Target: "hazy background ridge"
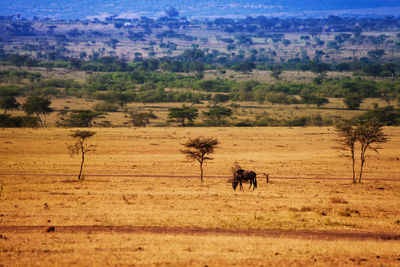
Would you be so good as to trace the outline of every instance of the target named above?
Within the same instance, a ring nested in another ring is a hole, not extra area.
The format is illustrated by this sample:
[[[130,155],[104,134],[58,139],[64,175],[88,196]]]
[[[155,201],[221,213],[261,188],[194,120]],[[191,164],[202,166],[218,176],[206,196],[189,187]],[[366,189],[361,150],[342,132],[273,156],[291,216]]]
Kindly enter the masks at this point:
[[[119,15],[123,17],[145,16],[154,17],[165,15],[163,11],[167,6],[173,6],[180,11],[181,15],[191,18],[202,17],[219,17],[224,16],[233,17],[238,16],[276,15],[299,16],[326,16],[330,14],[353,15],[373,15],[382,16],[399,14],[400,8],[400,4],[398,0],[324,0],[317,1],[311,0],[278,0],[273,1],[247,0],[242,1],[234,0],[200,0],[196,1],[190,0],[178,0],[174,1],[160,0],[154,0],[150,1],[142,0],[121,0],[117,1],[97,0],[80,1],[72,0],[44,0],[40,1],[22,0],[14,1],[0,0],[0,15],[5,15],[20,14],[22,17],[31,18],[35,16],[44,17],[70,19],[81,19],[87,17],[100,17],[108,15]]]

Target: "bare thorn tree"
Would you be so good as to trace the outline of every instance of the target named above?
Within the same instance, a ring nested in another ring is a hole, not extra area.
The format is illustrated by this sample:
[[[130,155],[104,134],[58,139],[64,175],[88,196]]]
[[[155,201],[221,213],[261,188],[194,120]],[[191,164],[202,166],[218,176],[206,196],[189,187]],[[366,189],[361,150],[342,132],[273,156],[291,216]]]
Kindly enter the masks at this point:
[[[79,182],[84,180],[84,175],[83,177],[82,173],[85,157],[86,152],[94,151],[93,146],[86,143],[86,140],[96,134],[97,133],[93,131],[89,131],[83,130],[85,131],[75,130],[70,136],[74,138],[75,139],[75,143],[67,146],[71,154],[79,156],[80,153],[81,157],[81,161],[80,170],[78,177]]]
[[[374,120],[366,120],[360,121],[357,127],[357,139],[360,144],[360,157],[361,163],[360,168],[359,181],[357,182],[361,183],[364,165],[366,160],[366,153],[369,148],[377,153],[378,153],[379,146],[371,146],[376,143],[383,143],[388,141],[387,135],[383,133],[383,129],[381,124],[377,120],[373,119]]]
[[[354,185],[356,183],[355,168],[355,145],[357,140],[357,136],[355,127],[352,125],[351,121],[345,120],[347,121],[343,121],[336,126],[336,129],[340,138],[340,141],[341,145],[340,149],[346,150],[349,149],[352,162],[352,175]]]
[[[213,160],[207,155],[213,154],[215,149],[219,143],[217,139],[215,138],[208,138],[198,137],[194,139],[189,139],[184,145],[185,149],[181,150],[182,153],[186,154],[187,158],[191,161],[196,161],[200,164],[201,178],[201,182],[203,182],[203,165],[206,160]]]

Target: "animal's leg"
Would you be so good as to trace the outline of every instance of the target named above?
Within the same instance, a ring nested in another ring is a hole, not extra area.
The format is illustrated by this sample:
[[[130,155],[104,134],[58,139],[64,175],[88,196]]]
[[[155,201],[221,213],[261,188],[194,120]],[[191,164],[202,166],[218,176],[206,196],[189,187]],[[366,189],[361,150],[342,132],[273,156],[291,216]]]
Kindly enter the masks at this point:
[[[250,183],[249,190],[251,188],[253,184],[252,179],[250,179],[249,182]]]

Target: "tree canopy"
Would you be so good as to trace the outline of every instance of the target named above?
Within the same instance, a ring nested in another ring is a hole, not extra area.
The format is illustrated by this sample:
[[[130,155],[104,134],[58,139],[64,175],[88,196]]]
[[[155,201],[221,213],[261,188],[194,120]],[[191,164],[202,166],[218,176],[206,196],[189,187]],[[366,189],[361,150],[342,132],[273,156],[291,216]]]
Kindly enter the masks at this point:
[[[170,108],[168,117],[173,121],[175,121],[179,123],[183,126],[186,126],[186,121],[193,122],[193,120],[197,118],[198,114],[198,110],[196,108],[188,107],[184,105],[180,108]]]
[[[181,152],[185,154],[190,161],[196,161],[200,164],[201,176],[201,180],[203,183],[203,166],[204,162],[208,160],[212,160],[213,159],[207,155],[209,155],[214,153],[215,149],[219,143],[217,139],[213,138],[198,137],[193,139],[189,139],[184,145],[185,149],[181,150]]]
[[[29,96],[23,106],[23,110],[29,115],[35,114],[37,119],[40,123],[41,127],[45,127],[47,115],[53,112],[53,110],[50,106],[51,102],[48,98],[44,97],[36,96]]]

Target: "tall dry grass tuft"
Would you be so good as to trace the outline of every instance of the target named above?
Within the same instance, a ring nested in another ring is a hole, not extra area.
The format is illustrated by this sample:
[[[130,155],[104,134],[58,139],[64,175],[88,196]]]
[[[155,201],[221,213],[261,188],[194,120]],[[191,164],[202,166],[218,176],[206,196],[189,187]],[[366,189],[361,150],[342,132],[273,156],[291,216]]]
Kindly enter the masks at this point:
[[[333,197],[330,199],[331,203],[336,204],[348,204],[348,201],[346,200],[342,197]]]

